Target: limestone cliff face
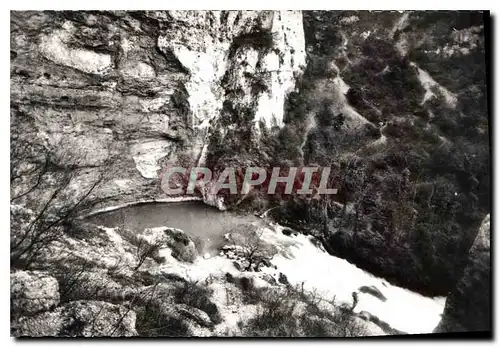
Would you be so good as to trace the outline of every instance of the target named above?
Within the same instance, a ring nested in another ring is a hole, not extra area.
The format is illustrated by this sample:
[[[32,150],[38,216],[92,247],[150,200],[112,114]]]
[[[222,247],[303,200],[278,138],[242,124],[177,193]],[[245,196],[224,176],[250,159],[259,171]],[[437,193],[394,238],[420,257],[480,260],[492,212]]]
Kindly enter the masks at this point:
[[[478,331],[491,331],[491,296],[490,289],[491,283],[490,232],[490,215],[487,215],[480,228],[477,236],[469,252],[469,258],[465,269],[463,275],[457,284],[455,290],[447,297],[446,304],[442,319],[440,323],[434,332],[455,332]]]
[[[122,202],[165,197],[159,188],[159,176],[163,167],[181,162],[193,165],[202,161],[210,135],[210,125],[220,114],[225,102],[247,108],[256,122],[262,119],[267,126],[282,123],[284,98],[295,86],[295,80],[302,72],[305,64],[304,37],[301,11],[165,11],[111,12],[31,11],[11,13],[11,113],[13,128],[22,124],[24,135],[43,145],[61,166],[70,165],[75,169],[80,190],[111,157],[113,163],[105,168],[112,173],[108,182],[99,189],[97,196]],[[68,157],[78,159],[68,165]]]
[[[239,102],[248,103],[256,102],[257,110],[257,119],[271,120],[274,116],[279,125],[282,121],[284,96],[295,86],[295,77],[305,65],[305,45],[302,26],[302,17],[300,12],[286,11],[275,12],[271,11],[256,12],[252,11],[173,11],[169,13],[172,18],[169,22],[173,29],[158,37],[158,46],[163,53],[173,52],[180,62],[190,72],[190,77],[185,86],[188,93],[188,101],[191,107],[193,119],[192,127],[206,127],[215,116],[220,113],[224,100],[224,93],[228,85],[241,88],[244,94]],[[268,91],[255,95],[251,92],[251,79],[262,77],[263,88]],[[270,35],[271,45],[266,47],[259,40],[265,39],[266,35]],[[226,83],[220,83],[226,74]]]

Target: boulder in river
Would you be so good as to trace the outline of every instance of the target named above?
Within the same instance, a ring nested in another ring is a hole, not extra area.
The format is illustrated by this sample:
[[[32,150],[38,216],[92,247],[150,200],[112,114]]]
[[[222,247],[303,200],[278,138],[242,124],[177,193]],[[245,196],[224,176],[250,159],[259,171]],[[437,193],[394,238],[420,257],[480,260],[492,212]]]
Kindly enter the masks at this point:
[[[181,261],[189,262],[193,262],[198,255],[194,241],[185,233],[179,229],[167,227],[160,227],[156,228],[146,228],[143,233],[144,239],[151,243],[160,243],[162,248],[167,247],[171,249],[173,257]]]
[[[388,299],[380,292],[380,290],[379,289],[372,285],[373,286],[361,286],[359,289],[360,292],[370,294],[384,302]]]
[[[173,228],[165,228],[164,231],[168,238],[168,244],[172,251],[172,255],[179,260],[189,262],[193,262],[198,255],[195,244],[191,238],[181,230]]]

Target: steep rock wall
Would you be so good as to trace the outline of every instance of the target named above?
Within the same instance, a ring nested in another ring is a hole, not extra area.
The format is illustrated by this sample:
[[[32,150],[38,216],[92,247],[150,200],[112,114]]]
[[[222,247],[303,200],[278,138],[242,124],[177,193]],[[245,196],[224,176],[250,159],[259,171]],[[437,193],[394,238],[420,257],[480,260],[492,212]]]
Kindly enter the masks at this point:
[[[12,130],[24,128],[21,135],[43,145],[59,167],[70,166],[76,173],[75,190],[84,189],[99,170],[109,171],[108,180],[95,194],[100,198],[106,198],[106,204],[139,200],[165,198],[158,184],[162,168],[169,164],[197,165],[203,160],[210,135],[210,123],[220,115],[224,102],[247,107],[255,121],[263,120],[268,125],[282,123],[284,97],[295,87],[295,78],[301,74],[305,64],[304,39],[301,11],[116,11],[110,12],[28,11],[11,13],[11,108]]]
[[[452,332],[483,331],[491,332],[491,295],[490,291],[491,283],[490,232],[490,215],[487,215],[480,228],[477,236],[469,252],[468,262],[461,278],[456,285],[455,290],[447,297],[446,304],[442,319],[434,331],[438,333]]]

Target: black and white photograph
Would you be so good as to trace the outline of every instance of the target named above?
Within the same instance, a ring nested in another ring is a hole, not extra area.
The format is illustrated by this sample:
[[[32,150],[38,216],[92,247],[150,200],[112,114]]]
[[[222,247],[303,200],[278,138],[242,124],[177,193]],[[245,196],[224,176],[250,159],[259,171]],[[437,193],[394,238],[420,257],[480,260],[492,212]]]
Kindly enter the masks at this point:
[[[19,340],[27,338],[303,338],[471,337],[493,338],[492,267],[490,249],[490,214],[492,210],[492,18],[489,10],[122,10],[24,10],[10,10],[10,233],[10,258],[3,261],[10,266],[10,336]]]

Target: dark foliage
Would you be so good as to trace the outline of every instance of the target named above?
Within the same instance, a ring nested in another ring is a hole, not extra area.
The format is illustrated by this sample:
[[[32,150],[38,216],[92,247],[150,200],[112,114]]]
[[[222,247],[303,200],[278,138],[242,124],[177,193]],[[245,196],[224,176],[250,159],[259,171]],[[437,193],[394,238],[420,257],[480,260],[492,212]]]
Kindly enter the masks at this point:
[[[259,29],[254,29],[253,31],[246,33],[240,35],[234,38],[231,44],[229,51],[229,58],[233,57],[239,48],[244,47],[250,47],[258,51],[263,53],[268,52],[274,47],[274,38],[273,33],[267,30]]]
[[[366,114],[374,120],[378,118],[385,120],[391,115],[401,116],[410,113],[417,109],[424,95],[424,90],[419,81],[416,69],[409,64],[409,60],[405,58],[400,58],[392,43],[386,41],[374,39],[365,41],[361,48],[363,57],[360,63],[346,70],[342,76],[346,83],[355,89],[348,95],[348,99],[362,114]],[[376,112],[377,108],[381,114],[381,116]]]
[[[151,301],[146,305],[136,310],[137,314],[136,323],[136,329],[139,335],[143,337],[155,337],[159,336],[172,337],[185,337],[190,335],[190,329],[186,322],[181,319],[164,314],[163,314],[159,303],[155,301]]]
[[[323,202],[314,204],[300,199],[291,199],[275,212],[281,221],[308,231],[323,230],[325,246],[329,252],[347,259],[368,270],[401,285],[432,295],[447,295],[462,272],[470,247],[483,217],[490,209],[490,170],[484,51],[481,41],[468,55],[455,54],[449,57],[428,52],[427,40],[417,50],[411,47],[409,56],[401,58],[390,39],[374,38],[362,42],[356,64],[341,65],[341,76],[350,87],[346,99],[361,114],[376,125],[383,121],[383,127],[366,126],[357,137],[343,131],[341,119],[328,106],[328,100],[319,105],[311,105],[311,96],[301,91],[291,95],[287,118],[291,123],[304,119],[303,115],[315,108],[318,127],[310,131],[303,149],[305,162],[326,165],[338,162],[339,194],[334,199],[342,204],[350,203],[350,210]],[[450,33],[455,29],[481,24],[482,14],[456,13],[456,17],[448,13],[413,13],[410,17],[411,24],[419,23],[433,39],[449,40]],[[412,61],[458,97],[455,110],[435,89],[436,96],[422,105],[424,92]],[[308,12],[304,17],[304,26],[310,34],[337,25],[324,23],[323,17]],[[318,37],[310,40],[316,43],[314,61],[330,61],[336,53],[335,48],[318,50],[329,42]],[[383,146],[371,149],[363,146],[380,137],[381,133],[387,138]],[[310,85],[325,77],[306,72],[305,81]],[[354,157],[338,159],[343,153],[357,153]],[[334,48],[338,39],[332,38],[330,42]],[[355,13],[361,17],[366,13]]]
[[[174,293],[174,299],[176,303],[185,304],[199,309],[206,312],[210,318],[214,323],[220,323],[222,319],[219,312],[217,307],[209,298],[211,293],[207,288],[197,284],[197,283],[185,281],[183,285],[177,288]]]

